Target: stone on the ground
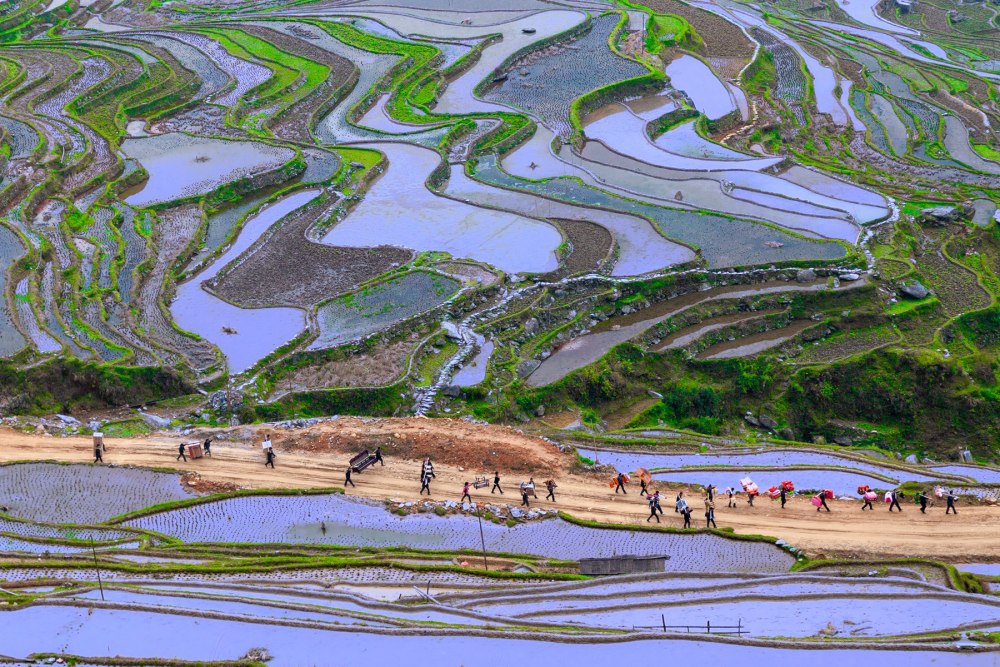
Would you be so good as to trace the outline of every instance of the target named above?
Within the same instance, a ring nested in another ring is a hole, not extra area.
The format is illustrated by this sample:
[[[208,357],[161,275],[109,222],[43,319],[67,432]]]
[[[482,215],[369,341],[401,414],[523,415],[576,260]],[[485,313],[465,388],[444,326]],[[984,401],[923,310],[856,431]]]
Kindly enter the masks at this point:
[[[796,275],[796,280],[802,283],[815,281],[817,277],[816,272],[812,269],[803,269],[798,271]]]
[[[899,291],[902,295],[912,299],[918,300],[923,299],[930,295],[930,291],[919,282],[915,280],[913,283],[902,286]]]

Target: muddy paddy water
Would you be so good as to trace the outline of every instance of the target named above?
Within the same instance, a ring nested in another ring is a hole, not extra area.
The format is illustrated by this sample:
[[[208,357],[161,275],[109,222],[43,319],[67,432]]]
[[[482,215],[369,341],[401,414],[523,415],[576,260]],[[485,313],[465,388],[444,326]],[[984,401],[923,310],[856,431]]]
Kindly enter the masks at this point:
[[[216,277],[219,271],[246,251],[273,225],[289,214],[311,201],[320,191],[312,189],[297,192],[265,207],[247,219],[242,231],[227,251],[198,276],[178,286],[175,300],[169,306],[179,327],[197,334],[219,347],[226,357],[232,372],[241,372],[272,351],[289,341],[305,328],[305,312],[295,308],[272,308],[246,309],[230,304],[205,290],[202,285]]]
[[[514,214],[481,208],[432,193],[426,186],[426,180],[441,161],[435,151],[411,145],[391,143],[364,144],[363,146],[384,152],[388,160],[387,170],[371,187],[361,202],[322,239],[324,243],[337,246],[372,247],[387,243],[420,251],[445,251],[457,258],[470,258],[487,263],[509,272],[544,272],[554,270],[558,265],[555,252],[563,240],[559,232],[553,225]]]
[[[258,142],[226,140],[172,133],[157,136],[126,139],[122,144],[122,151],[129,157],[138,161],[149,174],[148,180],[124,194],[126,203],[139,207],[207,193],[233,180],[274,169],[291,160],[295,155],[292,150]]]

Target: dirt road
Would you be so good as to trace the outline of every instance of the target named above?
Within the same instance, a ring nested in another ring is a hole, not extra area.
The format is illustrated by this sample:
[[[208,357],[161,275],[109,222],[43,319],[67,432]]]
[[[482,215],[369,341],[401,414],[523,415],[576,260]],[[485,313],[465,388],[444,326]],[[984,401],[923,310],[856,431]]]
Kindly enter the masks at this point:
[[[317,488],[343,486],[347,460],[363,445],[383,443],[387,463],[354,475],[356,488],[348,487],[346,493],[375,499],[418,500],[420,461],[430,451],[443,453],[434,458],[437,477],[431,484],[433,500],[459,499],[463,482],[499,469],[506,495],[490,494],[488,489],[473,492],[474,500],[520,504],[517,484],[532,474],[538,484],[551,477],[558,481],[557,502],[533,501],[533,507],[555,507],[578,517],[610,523],[644,523],[649,512],[636,484],[629,487],[628,496],[616,495],[603,478],[569,472],[573,460],[546,441],[503,427],[478,426],[460,422],[415,419],[370,421],[345,419],[300,431],[270,430],[277,454],[276,469],[264,468],[258,432],[245,442],[218,441],[212,448],[214,457],[185,462],[175,460],[181,438],[161,436],[107,440],[106,463],[175,469],[199,474],[205,482],[249,488]],[[817,513],[807,498],[792,498],[784,511],[777,502],[760,498],[752,509],[743,499],[738,508],[728,509],[724,498],[716,498],[716,521],[720,527],[733,527],[737,533],[772,535],[802,548],[813,556],[927,557],[954,561],[1000,561],[1000,507],[959,505],[959,516],[945,516],[943,504],[928,509],[924,516],[912,502],[904,503],[902,514],[890,514],[882,503],[872,512],[861,512],[859,502],[830,501],[832,513]],[[90,462],[93,457],[90,437],[52,437],[1,430],[0,462],[39,460]],[[672,508],[676,490],[660,485],[664,508],[663,525],[679,527],[682,522]],[[688,493],[694,509],[694,526],[704,526],[701,494]]]

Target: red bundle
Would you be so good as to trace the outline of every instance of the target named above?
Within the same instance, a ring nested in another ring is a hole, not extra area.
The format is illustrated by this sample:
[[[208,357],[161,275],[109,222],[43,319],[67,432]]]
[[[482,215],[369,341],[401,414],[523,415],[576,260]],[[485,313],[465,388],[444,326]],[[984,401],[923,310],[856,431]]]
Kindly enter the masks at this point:
[[[857,487],[857,493],[862,496],[867,493],[871,490],[869,486],[870,485],[861,485]]]
[[[794,485],[792,481],[787,480],[781,482],[781,488],[788,492],[794,491]]]
[[[833,499],[834,497],[834,493],[831,489],[827,489],[823,491],[823,495],[828,499]]]

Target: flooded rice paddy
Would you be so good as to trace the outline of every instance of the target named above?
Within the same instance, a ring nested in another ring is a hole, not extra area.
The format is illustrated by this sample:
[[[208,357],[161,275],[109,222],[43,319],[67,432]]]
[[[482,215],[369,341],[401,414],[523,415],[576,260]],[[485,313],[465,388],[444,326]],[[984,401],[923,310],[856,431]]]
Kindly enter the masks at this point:
[[[218,346],[226,357],[233,372],[241,372],[272,351],[289,341],[305,328],[305,315],[302,310],[291,308],[244,309],[231,304],[205,290],[204,285],[215,278],[222,269],[238,258],[257,241],[260,236],[284,217],[311,201],[318,194],[314,189],[295,193],[266,206],[247,219],[239,235],[226,252],[195,278],[179,286],[171,311],[178,324],[183,328],[201,336]]]
[[[637,337],[659,323],[700,304],[719,299],[739,299],[747,296],[771,293],[823,290],[827,288],[825,283],[811,285],[790,284],[738,285],[694,292],[672,299],[667,299],[633,315],[621,316],[604,321],[592,332],[580,336],[562,345],[529,376],[528,383],[532,386],[545,386],[561,379],[573,371],[593,363],[602,357],[614,346]],[[745,354],[753,354],[757,349],[748,349]]]
[[[214,542],[222,540],[249,543],[350,544],[361,546],[381,546],[402,545],[423,549],[451,550],[475,546],[472,541],[479,538],[478,524],[472,516],[439,517],[421,514],[398,517],[377,506],[332,495],[303,497],[253,497],[232,499],[153,515],[128,522],[129,526],[165,533],[187,542]],[[511,528],[490,523],[483,524],[487,550],[506,553],[524,553],[563,559],[609,556],[615,553],[654,554],[671,555],[666,565],[670,570],[746,572],[780,572],[788,569],[795,558],[773,545],[749,542],[733,543],[723,538],[707,534],[695,535],[648,534],[587,528],[556,519],[519,524]],[[326,524],[326,533],[320,530],[320,521]]]
[[[0,496],[10,515],[22,519],[46,522],[69,522],[81,524],[95,524],[124,513],[140,509],[153,504],[192,497],[182,487],[176,474],[152,472],[140,469],[82,465],[64,465],[45,463],[25,463],[0,466]]]
[[[366,146],[382,151],[388,159],[388,168],[346,220],[339,223],[322,239],[324,243],[340,246],[369,247],[383,244],[387,242],[420,251],[447,251],[457,258],[477,259],[508,271],[545,272],[557,267],[555,251],[561,242],[561,235],[552,225],[518,215],[480,208],[434,194],[426,188],[425,182],[441,159],[434,151],[404,144],[374,144]]]
[[[225,140],[179,134],[167,134],[158,136],[128,139],[121,144],[123,152],[140,163],[149,175],[148,179],[124,199],[130,205],[140,207],[190,196],[205,194],[235,179],[271,170],[292,159],[294,153],[290,150],[260,143]]]
[[[309,349],[322,349],[337,346],[349,341],[359,339],[427,311],[445,302],[457,292],[460,286],[458,282],[442,275],[423,271],[415,271],[398,278],[353,292],[318,308],[316,315],[320,333]]]

